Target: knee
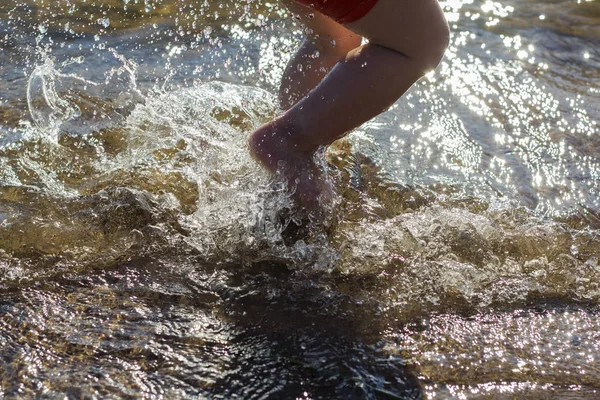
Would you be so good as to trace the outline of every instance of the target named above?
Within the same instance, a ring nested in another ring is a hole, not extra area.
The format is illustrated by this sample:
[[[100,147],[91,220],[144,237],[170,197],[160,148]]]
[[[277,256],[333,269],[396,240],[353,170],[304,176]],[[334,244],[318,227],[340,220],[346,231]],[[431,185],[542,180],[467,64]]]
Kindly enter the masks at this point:
[[[410,59],[413,65],[424,75],[437,67],[443,58],[449,44],[450,36],[450,32],[448,24],[442,11],[435,1],[435,8],[427,7],[418,14],[413,23],[408,23],[395,29],[387,29],[383,32],[372,38],[372,42],[394,50]]]
[[[449,44],[450,37],[450,33],[448,25],[444,19],[436,26],[432,26],[425,39],[422,46],[412,54],[407,54],[418,63],[424,75],[425,74],[437,68],[444,56]]]
[[[444,24],[413,40],[408,45],[404,37],[397,38],[397,44],[394,40],[395,38],[391,37],[387,40],[371,41],[376,44],[394,51],[402,55],[409,60],[413,68],[421,76],[437,68],[444,56],[449,44],[450,34],[448,25]]]
[[[450,31],[447,23],[444,21],[443,25],[438,28],[438,31],[435,36],[427,59],[426,66],[428,70],[432,70],[436,68],[440,63],[444,56],[449,45],[450,39]]]
[[[428,31],[421,36],[418,40],[414,41],[409,46],[397,47],[395,50],[400,52],[410,59],[423,75],[437,68],[442,60],[450,42],[450,31],[445,19],[434,26],[429,26]]]

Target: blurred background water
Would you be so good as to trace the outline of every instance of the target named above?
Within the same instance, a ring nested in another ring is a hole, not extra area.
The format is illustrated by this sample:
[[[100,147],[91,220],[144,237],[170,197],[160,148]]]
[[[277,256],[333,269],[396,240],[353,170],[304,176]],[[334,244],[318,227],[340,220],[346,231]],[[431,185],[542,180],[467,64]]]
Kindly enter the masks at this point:
[[[294,209],[282,185],[262,171],[248,156],[245,141],[250,131],[279,113],[274,94],[286,63],[303,35],[300,28],[278,2],[255,1],[95,0],[7,0],[0,3],[0,398],[290,398],[595,399],[600,397],[600,264],[600,2],[579,0],[450,0],[441,2],[452,29],[451,45],[439,69],[425,77],[388,111],[332,146],[324,156],[338,199],[327,224],[307,223]]]

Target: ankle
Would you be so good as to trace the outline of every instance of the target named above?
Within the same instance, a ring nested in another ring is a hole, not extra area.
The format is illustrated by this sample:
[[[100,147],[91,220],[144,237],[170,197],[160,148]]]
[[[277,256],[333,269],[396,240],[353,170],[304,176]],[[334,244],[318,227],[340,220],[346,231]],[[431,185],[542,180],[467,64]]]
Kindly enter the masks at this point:
[[[304,119],[294,117],[298,110],[290,110],[277,119],[273,122],[276,130],[275,134],[276,140],[280,142],[282,147],[288,152],[295,153],[314,153],[321,145],[312,134],[309,122],[308,125]]]

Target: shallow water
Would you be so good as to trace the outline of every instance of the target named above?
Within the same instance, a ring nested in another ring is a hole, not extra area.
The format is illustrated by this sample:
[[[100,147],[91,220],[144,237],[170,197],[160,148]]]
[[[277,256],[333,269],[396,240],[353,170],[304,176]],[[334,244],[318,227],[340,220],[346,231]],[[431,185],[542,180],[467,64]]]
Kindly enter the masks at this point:
[[[291,398],[594,399],[600,397],[600,278],[600,135],[600,1],[443,1],[453,32],[452,43],[439,69],[415,85],[393,108],[331,147],[322,157],[337,194],[324,223],[310,222],[294,209],[283,185],[260,169],[247,154],[244,140],[253,129],[278,113],[274,94],[281,72],[302,34],[280,5],[266,2],[80,1],[10,1],[0,4],[0,297],[0,398],[62,397],[109,398]]]

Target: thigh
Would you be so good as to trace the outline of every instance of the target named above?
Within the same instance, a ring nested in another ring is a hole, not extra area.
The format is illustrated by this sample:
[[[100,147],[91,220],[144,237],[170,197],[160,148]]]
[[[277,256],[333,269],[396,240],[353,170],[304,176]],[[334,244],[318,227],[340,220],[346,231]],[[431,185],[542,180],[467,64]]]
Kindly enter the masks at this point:
[[[346,24],[347,28],[367,38],[371,42],[400,52],[412,58],[422,58],[434,53],[437,48],[445,49],[448,42],[448,24],[437,0],[378,0],[377,4],[361,19],[355,22]]]
[[[283,0],[282,2],[289,8],[292,13],[298,16],[303,24],[306,28],[307,37],[319,51],[325,52],[333,49],[339,51],[348,51],[359,46],[362,40],[361,36],[339,23],[335,21],[316,9],[299,3],[293,0]]]
[[[295,0],[296,2],[315,9],[341,24],[346,24],[357,21],[369,12],[379,0]]]

